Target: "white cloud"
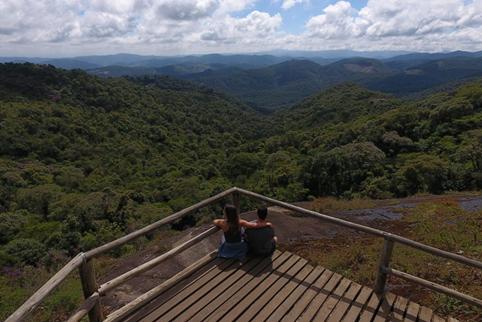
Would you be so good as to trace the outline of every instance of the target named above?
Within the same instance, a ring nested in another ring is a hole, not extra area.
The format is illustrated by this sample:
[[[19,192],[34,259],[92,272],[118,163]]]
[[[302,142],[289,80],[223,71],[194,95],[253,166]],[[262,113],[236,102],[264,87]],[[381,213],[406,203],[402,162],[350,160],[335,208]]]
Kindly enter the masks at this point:
[[[255,3],[258,0],[225,0],[221,1],[220,6],[218,10],[218,12],[223,13],[228,13],[235,12],[243,10],[247,8],[252,8]]]
[[[212,15],[216,9],[218,9],[220,4],[218,0],[179,0],[175,1],[165,1],[161,2],[157,8],[157,12],[160,16],[168,19],[177,20],[193,20],[202,18],[207,17]]]
[[[312,17],[306,24],[306,31],[305,35],[313,39],[322,39],[340,43],[348,41],[354,45],[367,45],[383,48],[390,44],[395,49],[429,50],[452,49],[463,47],[469,49],[481,49],[482,39],[482,0],[476,0],[468,2],[463,0],[406,0],[402,1],[390,0],[369,0],[366,6],[358,10],[352,7],[350,3],[345,1],[340,1],[325,8],[322,14]],[[467,48],[467,36],[473,40]],[[479,35],[478,39],[473,38],[475,34]]]
[[[45,54],[52,55],[51,48],[56,46],[63,46],[62,51],[98,50],[100,43],[104,43],[104,47],[112,50],[123,45],[152,52],[154,43],[162,50],[177,50],[192,47],[199,47],[205,40],[200,36],[205,33],[214,32],[225,39],[231,37],[244,41],[250,38],[276,31],[281,22],[281,17],[277,15],[271,16],[266,13],[254,11],[243,17],[236,18],[231,16],[232,13],[251,8],[256,0],[85,0],[81,1],[71,0],[51,0],[47,1],[29,0],[1,0],[0,5],[0,54],[17,53],[28,50],[45,48]],[[24,55],[32,55],[31,51]]]
[[[272,15],[264,12],[254,11],[243,18],[235,18],[228,16],[223,21],[215,20],[211,20],[207,22],[207,30],[200,35],[201,40],[210,41],[220,41],[230,43],[236,42],[243,43],[261,42],[265,41],[266,37],[271,37],[280,27],[282,21],[281,14]]]
[[[87,53],[130,52],[161,54],[179,54],[197,52],[241,52],[267,50],[276,48],[317,50],[347,48],[365,50],[388,49],[421,50],[431,51],[460,49],[469,50],[482,50],[482,0],[369,0],[363,8],[356,9],[347,1],[339,1],[327,6],[306,22],[304,33],[292,34],[282,30],[283,16],[279,13],[267,13],[256,10],[257,0],[50,0],[0,0],[0,55],[71,55]],[[270,0],[280,2],[282,8],[289,9],[309,0]]]
[[[308,0],[282,0],[282,4],[281,5],[282,9],[287,10],[297,5],[298,4],[307,3],[310,1]]]
[[[360,33],[362,24],[357,17],[357,11],[353,8],[349,2],[344,1],[340,1],[332,5],[326,7],[323,14],[318,16],[313,17],[307,22],[306,27],[310,32],[311,36],[315,36],[328,39],[333,38],[338,38],[348,36],[358,36]]]

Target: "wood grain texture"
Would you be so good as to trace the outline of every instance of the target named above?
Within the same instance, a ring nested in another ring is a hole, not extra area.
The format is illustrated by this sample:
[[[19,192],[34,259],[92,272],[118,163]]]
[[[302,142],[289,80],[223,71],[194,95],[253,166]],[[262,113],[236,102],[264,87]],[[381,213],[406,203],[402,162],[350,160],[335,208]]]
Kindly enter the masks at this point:
[[[306,260],[288,252],[276,251],[271,258],[251,258],[242,263],[236,261],[216,258],[198,269],[205,271],[201,274],[182,279],[183,272],[177,278],[177,282],[159,297],[136,309],[138,311],[120,320],[127,321],[174,321],[178,322],[225,321],[328,321],[332,322],[341,321],[347,322],[364,321],[376,322],[380,321],[447,321],[437,316],[429,309],[389,292],[382,295],[377,294],[370,288],[360,285],[326,269],[309,265]]]

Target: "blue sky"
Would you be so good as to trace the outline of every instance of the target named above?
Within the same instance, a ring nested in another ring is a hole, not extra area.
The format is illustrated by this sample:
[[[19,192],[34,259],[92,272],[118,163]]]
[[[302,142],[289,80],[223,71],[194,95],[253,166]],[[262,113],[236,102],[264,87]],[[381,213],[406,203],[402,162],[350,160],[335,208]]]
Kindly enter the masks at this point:
[[[246,15],[254,9],[262,12],[266,12],[272,15],[281,12],[283,16],[283,21],[281,26],[282,30],[289,33],[298,34],[303,32],[305,23],[312,17],[318,15],[326,7],[337,2],[333,0],[317,0],[305,1],[290,8],[286,10],[282,8],[283,1],[269,0],[258,1],[251,7],[236,13],[236,17],[241,17]],[[348,1],[355,9],[360,9],[365,5],[367,1],[357,0]]]
[[[322,50],[345,49],[366,51],[383,50],[397,50],[430,52],[458,50],[482,51],[482,0],[294,0],[27,0],[0,0],[0,56],[39,56],[46,57],[71,56],[87,54],[109,54],[122,52],[163,55],[177,55],[203,53],[237,53],[260,52],[279,49],[294,50]]]

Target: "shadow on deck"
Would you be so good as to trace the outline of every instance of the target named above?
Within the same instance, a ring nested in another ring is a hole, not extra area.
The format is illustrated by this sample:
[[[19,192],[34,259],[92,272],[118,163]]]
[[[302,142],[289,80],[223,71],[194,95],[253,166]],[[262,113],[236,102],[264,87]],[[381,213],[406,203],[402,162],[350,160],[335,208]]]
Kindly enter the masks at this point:
[[[387,321],[446,321],[433,314],[432,310],[391,293],[386,293],[382,296],[375,294],[372,289],[362,286],[324,268],[311,266],[306,260],[288,252],[276,251],[271,258],[251,258],[243,263],[231,260],[216,258],[214,253],[210,254],[154,289],[151,295],[152,299],[132,306],[124,316],[108,316],[106,321]],[[448,321],[457,321],[450,317]]]

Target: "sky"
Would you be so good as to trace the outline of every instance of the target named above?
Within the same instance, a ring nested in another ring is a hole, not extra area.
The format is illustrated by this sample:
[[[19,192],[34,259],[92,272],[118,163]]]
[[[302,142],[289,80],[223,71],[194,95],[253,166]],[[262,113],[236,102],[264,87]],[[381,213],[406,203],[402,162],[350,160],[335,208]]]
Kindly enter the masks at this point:
[[[322,0],[0,0],[0,56],[61,57],[92,54],[130,53],[160,55],[176,55],[210,53],[251,53],[282,49],[289,50],[321,50],[344,49],[369,51],[382,50],[398,50],[430,52],[460,50],[477,51],[482,49],[482,0],[360,0],[344,1]]]

